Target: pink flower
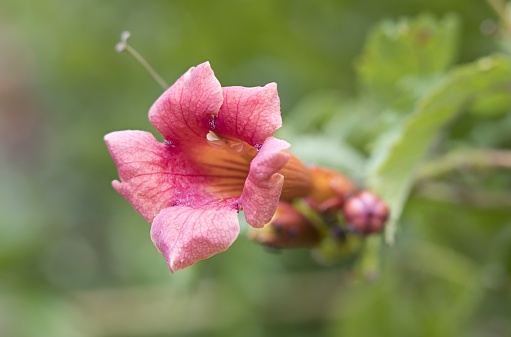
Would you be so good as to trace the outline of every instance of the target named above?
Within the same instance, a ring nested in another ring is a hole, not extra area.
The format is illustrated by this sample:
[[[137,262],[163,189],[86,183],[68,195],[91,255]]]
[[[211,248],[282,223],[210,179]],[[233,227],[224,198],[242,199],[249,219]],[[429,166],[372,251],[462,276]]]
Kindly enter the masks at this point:
[[[164,144],[157,141],[152,134],[142,131],[123,131],[113,132],[105,136],[107,147],[118,168],[120,181],[113,181],[113,187],[130,202],[151,226],[151,238],[158,249],[164,256],[171,271],[179,270],[227,249],[236,238],[239,232],[237,213],[243,209],[248,223],[254,227],[262,227],[271,220],[280,198],[289,199],[306,194],[309,188],[309,175],[302,163],[285,150],[290,146],[287,142],[271,137],[281,125],[280,103],[275,82],[262,87],[221,87],[208,62],[189,70],[156,101],[149,111],[149,120],[165,139]]]

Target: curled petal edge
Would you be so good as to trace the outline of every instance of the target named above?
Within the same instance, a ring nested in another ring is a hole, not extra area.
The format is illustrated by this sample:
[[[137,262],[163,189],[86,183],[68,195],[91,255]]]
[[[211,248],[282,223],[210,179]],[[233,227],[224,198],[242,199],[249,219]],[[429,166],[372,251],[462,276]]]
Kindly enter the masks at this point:
[[[245,183],[242,195],[240,199],[240,204],[244,211],[247,222],[252,226],[258,228],[262,227],[270,221],[277,207],[284,182],[284,176],[276,172],[283,168],[290,158],[290,154],[282,151],[290,146],[288,142],[270,137],[265,142],[257,155],[251,163],[250,167],[250,171]]]
[[[232,244],[239,234],[239,226],[236,209],[232,204],[218,204],[214,205],[204,205],[200,207],[177,206],[164,208],[154,220],[151,227],[151,238],[156,247],[164,257],[171,272],[174,272],[192,265],[200,260],[206,259],[216,254],[224,251]]]

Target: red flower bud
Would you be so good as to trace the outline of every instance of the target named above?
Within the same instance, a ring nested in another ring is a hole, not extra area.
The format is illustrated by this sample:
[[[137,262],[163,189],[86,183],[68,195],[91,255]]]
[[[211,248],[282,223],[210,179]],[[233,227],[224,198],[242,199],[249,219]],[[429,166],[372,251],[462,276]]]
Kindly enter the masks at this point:
[[[345,219],[350,230],[363,235],[368,235],[372,233],[380,232],[383,228],[389,214],[388,206],[377,196],[373,193],[368,191],[361,191],[349,198],[344,204],[343,210]]]

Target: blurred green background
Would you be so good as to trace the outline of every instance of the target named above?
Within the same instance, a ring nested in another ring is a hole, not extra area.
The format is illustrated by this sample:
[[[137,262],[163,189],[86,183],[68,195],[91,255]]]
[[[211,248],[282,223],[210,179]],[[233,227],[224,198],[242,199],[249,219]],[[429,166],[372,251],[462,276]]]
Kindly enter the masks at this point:
[[[343,260],[324,267],[302,249],[273,254],[241,236],[229,250],[172,276],[149,238],[149,226],[109,185],[118,175],[103,141],[104,134],[116,130],[137,129],[155,131],[146,118],[148,109],[162,90],[134,59],[113,50],[123,29],[133,32],[130,41],[170,84],[189,68],[209,59],[222,85],[252,86],[278,82],[284,125],[278,136],[292,141],[292,150],[305,161],[344,170],[363,184],[371,178],[370,161],[386,152],[377,148],[388,130],[409,115],[418,98],[453,65],[472,62],[481,57],[507,49],[496,35],[498,17],[485,1],[334,0],[308,1],[276,0],[178,1],[72,1],[2,0],[0,10],[0,336],[61,337],[101,336],[130,337],[200,336],[511,336],[511,165],[471,165],[469,153],[438,174],[438,163],[452,163],[451,151],[501,149],[505,159],[511,145],[510,84],[506,82],[503,94],[475,108],[468,107],[437,134],[425,162],[432,170],[419,171],[422,179],[413,185],[393,247],[382,246],[371,258],[379,257],[379,278],[366,280],[363,263]],[[423,13],[424,24],[448,37],[424,55],[430,63],[440,62],[417,81],[408,82],[415,94],[409,97],[386,83],[399,71],[409,75],[407,60],[415,60],[414,48],[400,50],[391,44],[378,45],[377,30],[370,30],[385,19],[416,18]],[[387,48],[391,55],[380,59],[369,59]],[[370,77],[391,68],[391,77]]]

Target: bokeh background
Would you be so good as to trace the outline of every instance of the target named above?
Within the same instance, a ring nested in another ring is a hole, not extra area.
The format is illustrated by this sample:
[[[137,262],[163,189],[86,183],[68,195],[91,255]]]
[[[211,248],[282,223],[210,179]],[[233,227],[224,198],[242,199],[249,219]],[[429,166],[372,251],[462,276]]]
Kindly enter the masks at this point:
[[[448,15],[456,15],[459,25],[453,64],[467,63],[501,49],[494,36],[499,19],[486,1],[337,0],[305,1],[282,0],[170,1],[73,1],[2,0],[0,7],[0,336],[12,337],[50,337],[279,336],[511,336],[511,182],[508,168],[458,169],[444,181],[411,191],[394,247],[383,247],[379,253],[379,276],[368,281],[351,261],[342,260],[327,266],[317,262],[306,250],[271,252],[241,236],[229,250],[172,276],[149,238],[149,226],[109,185],[118,175],[103,141],[104,134],[116,130],[137,129],[155,131],[147,119],[148,108],[161,93],[161,88],[131,57],[113,50],[123,29],[133,32],[130,42],[170,84],[189,68],[209,59],[221,84],[251,86],[278,82],[284,125],[281,136],[291,140],[302,159],[344,170],[363,184],[361,169],[370,153],[368,145],[375,136],[356,137],[379,128],[370,115],[384,109],[366,102],[348,105],[362,95],[356,69],[370,30],[380,21],[428,14],[440,20]],[[511,119],[508,106],[489,116],[462,116],[442,134],[435,149],[441,154],[455,148],[511,148]],[[341,144],[320,131],[324,125],[346,136]],[[302,118],[320,111],[324,120]]]

